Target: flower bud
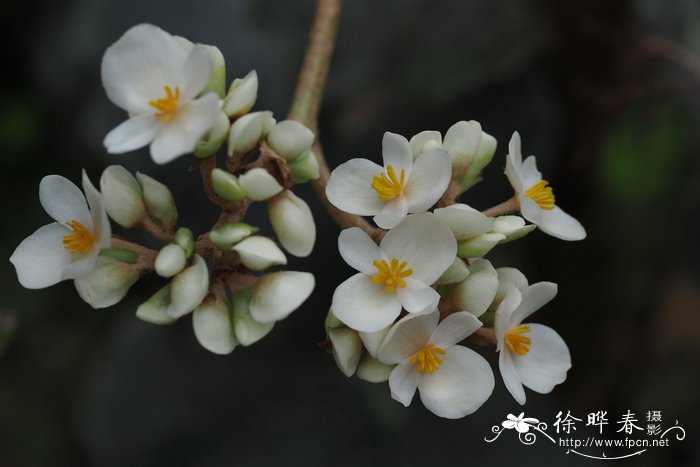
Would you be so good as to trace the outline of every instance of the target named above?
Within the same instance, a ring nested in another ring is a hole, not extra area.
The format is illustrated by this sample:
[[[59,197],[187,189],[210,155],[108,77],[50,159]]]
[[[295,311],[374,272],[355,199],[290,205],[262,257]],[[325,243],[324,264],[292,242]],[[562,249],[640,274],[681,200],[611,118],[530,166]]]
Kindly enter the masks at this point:
[[[382,363],[378,360],[370,355],[365,355],[360,362],[356,370],[357,377],[371,383],[379,383],[386,382],[395,366]]]
[[[480,259],[473,262],[470,268],[470,274],[465,280],[451,287],[449,294],[449,299],[455,308],[461,311],[467,311],[477,317],[483,314],[488,308],[492,302],[498,288],[498,274],[488,260]]]
[[[497,142],[494,137],[485,132],[482,132],[481,137],[481,141],[469,167],[466,172],[459,181],[459,184],[463,191],[465,191],[481,180],[481,172],[492,160],[496,150]]]
[[[169,278],[181,272],[185,267],[187,259],[185,251],[178,244],[168,244],[161,249],[156,258],[154,265],[156,273],[162,277]]]
[[[358,332],[344,325],[329,311],[325,324],[327,338],[331,343],[331,349],[334,360],[341,371],[345,376],[350,377],[354,374],[360,360],[362,353],[362,342],[358,334]]]
[[[247,288],[233,295],[233,326],[235,335],[241,345],[248,346],[258,341],[267,335],[274,328],[274,323],[260,323],[254,320],[250,314],[249,307],[253,292],[253,288]]]
[[[419,155],[428,150],[443,147],[441,134],[437,131],[423,131],[411,137],[410,144],[413,155],[414,161]]]
[[[489,231],[493,228],[493,223],[492,219],[467,205],[459,203],[460,204],[454,204],[444,208],[435,209],[434,215],[453,232],[457,241],[465,240]]]
[[[192,320],[194,333],[199,343],[207,350],[213,353],[223,355],[231,353],[238,343],[233,333],[232,324],[228,304],[210,295],[195,309],[192,316]]]
[[[255,103],[257,98],[258,88],[258,77],[256,71],[252,70],[243,78],[238,78],[233,81],[225,98],[222,109],[225,114],[233,118],[239,117],[249,112]]]
[[[233,246],[239,242],[257,232],[260,229],[241,222],[237,222],[235,223],[228,223],[209,232],[208,236],[211,242],[219,249],[226,252],[230,251]]]
[[[493,219],[494,223],[492,231],[495,233],[499,233],[504,235],[505,239],[500,242],[505,243],[522,238],[536,228],[535,224],[526,225],[525,221],[521,216],[508,215],[506,216],[500,216]]]
[[[221,197],[229,201],[239,201],[245,198],[246,194],[239,181],[238,177],[222,169],[216,168],[211,173],[213,189]]]
[[[261,277],[255,286],[250,304],[250,313],[255,321],[263,323],[270,323],[284,319],[302,304],[309,296],[313,290],[315,282],[314,277],[311,273],[292,271],[282,271],[267,274]]]
[[[239,177],[239,183],[245,192],[247,197],[254,201],[262,201],[272,197],[281,192],[283,188],[276,179],[263,168],[258,167],[250,170]]]
[[[174,318],[178,318],[194,310],[202,301],[207,294],[209,285],[209,272],[206,263],[200,256],[195,254],[191,265],[175,276],[171,283],[171,299],[170,304],[167,310],[167,314]]]
[[[226,69],[224,56],[216,46],[210,45],[204,45],[210,53],[211,61],[211,72],[209,80],[202,91],[199,94],[203,96],[210,92],[213,92],[217,94],[219,98],[223,98],[225,94],[226,84]]]
[[[308,128],[299,122],[294,120],[284,120],[276,124],[269,133],[267,140],[270,147],[280,156],[289,161],[295,158],[311,148],[315,137],[314,133]]]
[[[271,224],[276,235],[284,248],[293,255],[299,257],[306,257],[311,253],[316,239],[316,230],[314,220],[309,206],[301,199],[288,190],[286,190],[268,201],[268,212]]]
[[[392,327],[392,325],[390,325],[385,328],[378,331],[372,332],[359,332],[359,335],[367,351],[371,356],[376,358],[379,349]]]
[[[244,154],[254,149],[258,143],[269,131],[275,121],[270,111],[261,111],[244,115],[236,120],[231,126],[229,131],[228,152],[229,157]]]
[[[480,258],[487,254],[490,250],[505,239],[505,235],[498,233],[485,233],[459,242],[458,247],[457,256],[461,258]]]
[[[144,203],[148,214],[154,218],[167,230],[172,230],[176,227],[178,218],[178,213],[173,195],[167,186],[160,182],[144,174],[137,172],[136,177],[141,187]]]
[[[182,227],[176,231],[173,242],[181,247],[184,251],[187,258],[191,257],[194,251],[194,239],[192,231],[188,228]]]
[[[142,198],[141,189],[136,179],[122,166],[113,165],[106,168],[103,173],[100,180],[100,185],[104,207],[111,218],[121,226],[127,228],[133,227],[142,221],[146,215],[146,211]]]
[[[110,247],[111,248],[104,248],[99,251],[99,256],[112,261],[121,262],[130,264],[134,264],[138,261],[139,257],[137,254],[131,251],[123,249]]]
[[[171,324],[177,320],[166,313],[171,301],[171,285],[168,284],[157,292],[145,302],[143,303],[137,308],[136,315],[139,319],[153,324],[164,325]]]
[[[206,158],[216,153],[225,141],[230,127],[230,123],[227,115],[222,112],[220,112],[213,126],[201,140],[195,145],[194,154],[197,158]]]
[[[443,147],[450,155],[452,161],[453,173],[462,173],[471,163],[478,150],[482,133],[481,126],[477,121],[460,121],[451,126],[446,133],[443,143]]]
[[[515,287],[522,291],[529,286],[528,281],[524,274],[516,268],[508,267],[503,267],[496,269],[498,276],[498,289],[493,301],[500,303],[509,289]]]
[[[250,236],[241,241],[233,246],[232,250],[237,252],[241,261],[245,266],[254,271],[259,271],[274,265],[283,265],[288,263],[284,254],[276,244],[271,239],[261,236]]]
[[[105,308],[113,305],[121,301],[131,287],[139,278],[139,271],[132,265],[127,263],[114,261],[104,257],[98,256],[95,268],[88,274],[75,279],[74,283],[80,297],[95,309]]]
[[[320,175],[320,171],[317,158],[313,151],[310,150],[303,153],[288,163],[289,165],[292,177],[295,183],[303,183],[312,180],[318,179]]]
[[[455,258],[453,263],[442,275],[435,283],[437,285],[445,285],[457,283],[463,281],[469,274],[469,270],[466,265],[464,261],[460,258]]]

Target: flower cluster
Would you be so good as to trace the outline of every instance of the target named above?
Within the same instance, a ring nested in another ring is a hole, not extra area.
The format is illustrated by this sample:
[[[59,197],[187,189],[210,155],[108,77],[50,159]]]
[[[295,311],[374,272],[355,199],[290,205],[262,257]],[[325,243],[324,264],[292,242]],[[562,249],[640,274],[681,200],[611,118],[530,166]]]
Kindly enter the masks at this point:
[[[497,347],[501,377],[518,404],[526,401],[523,385],[539,393],[549,393],[555,385],[563,382],[571,365],[568,347],[557,333],[544,325],[522,323],[527,317],[556,296],[557,284],[543,282],[530,285],[521,271],[507,267],[495,268],[484,256],[496,245],[522,238],[537,227],[548,234],[570,241],[586,237],[582,225],[555,205],[553,191],[537,170],[534,155],[522,162],[519,134],[512,135],[505,171],[516,193],[504,209],[483,213],[454,199],[481,180],[481,172],[494,156],[497,142],[474,121],[461,121],[452,126],[444,136],[435,131],[421,132],[410,139],[388,132],[383,136],[383,167],[365,159],[353,159],[337,167],[331,174],[325,193],[336,207],[351,214],[374,217],[375,224],[384,229],[372,237],[356,226],[342,231],[338,240],[339,253],[348,265],[359,271],[336,288],[325,325],[334,360],[344,374],[377,383],[388,381],[392,397],[408,407],[417,389],[424,406],[440,417],[459,418],[475,412],[490,396],[495,385],[491,367],[481,355],[459,343],[474,334]],[[510,214],[509,209],[519,209],[523,217]]]
[[[131,286],[147,273],[154,272],[165,280],[162,288],[137,308],[136,317],[154,324],[170,324],[191,312],[195,336],[205,349],[221,354],[230,353],[237,344],[250,345],[268,334],[276,322],[285,318],[306,300],[315,286],[314,276],[308,272],[265,270],[288,263],[284,250],[295,256],[309,256],[316,240],[314,219],[308,205],[290,190],[293,186],[319,177],[319,165],[311,148],[316,135],[301,123],[289,120],[277,122],[270,111],[251,112],[258,95],[258,78],[255,71],[233,81],[226,91],[226,69],[222,53],[215,46],[196,44],[147,23],[131,28],[104,52],[100,74],[108,99],[128,113],[128,118],[107,134],[103,142],[108,153],[122,153],[149,146],[152,160],[160,165],[192,152],[196,158],[208,196],[222,211],[211,230],[197,236],[180,222],[174,197],[166,185],[142,173],[133,174],[119,164],[107,167],[101,175],[99,192],[83,172],[84,195],[72,182],[58,175],[46,176],[40,183],[40,203],[55,222],[39,229],[18,246],[11,258],[22,286],[41,289],[71,278],[81,298],[95,308],[110,307],[124,298]],[[164,244],[157,251],[112,235],[109,218],[123,228],[147,230]],[[243,220],[252,202],[266,202],[271,225],[279,244]],[[217,168],[217,154],[222,147],[227,151],[223,166]]]

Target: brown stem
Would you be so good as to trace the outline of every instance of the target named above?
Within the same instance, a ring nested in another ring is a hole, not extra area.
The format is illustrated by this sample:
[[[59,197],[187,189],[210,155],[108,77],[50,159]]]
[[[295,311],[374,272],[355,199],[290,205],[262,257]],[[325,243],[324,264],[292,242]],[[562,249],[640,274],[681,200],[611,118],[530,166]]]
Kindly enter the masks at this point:
[[[520,207],[517,195],[512,198],[504,202],[490,208],[482,212],[485,216],[494,217],[504,215],[519,211]]]
[[[497,340],[494,327],[487,327],[483,326],[473,333],[480,338],[488,344],[495,345],[497,344]]]
[[[150,218],[151,217],[146,216],[142,221],[140,225],[141,228],[161,240],[168,243],[171,242],[174,236],[174,232],[170,232],[164,229]]]
[[[116,237],[112,237],[111,244],[112,247],[126,250],[130,251],[140,256],[143,256],[154,261],[158,253],[158,252],[144,246],[130,242],[126,240]]]

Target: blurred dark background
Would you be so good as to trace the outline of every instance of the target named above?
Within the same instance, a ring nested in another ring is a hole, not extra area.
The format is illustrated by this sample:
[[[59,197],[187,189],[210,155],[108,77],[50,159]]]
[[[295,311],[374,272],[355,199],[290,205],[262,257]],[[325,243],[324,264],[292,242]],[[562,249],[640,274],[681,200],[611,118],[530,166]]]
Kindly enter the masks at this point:
[[[678,423],[686,428],[687,438],[618,463],[626,465],[699,465],[696,420],[700,413],[700,162],[700,2],[688,0],[388,1],[353,0],[346,3],[319,129],[331,167],[354,156],[379,159],[382,133],[389,130],[409,136],[426,128],[444,131],[457,120],[476,119],[499,140],[499,149],[482,182],[464,196],[464,201],[481,210],[507,198],[512,192],[502,172],[508,139],[515,129],[521,132],[525,154],[537,154],[539,166],[553,184],[559,205],[582,221],[590,236],[583,242],[566,243],[537,232],[488,255],[495,266],[518,266],[532,282],[548,279],[559,283],[559,296],[533,318],[555,328],[569,344],[574,365],[566,382],[544,397],[529,391],[525,414],[551,423],[560,409],[584,419],[589,412],[608,410],[612,438],[620,415],[631,409],[644,427],[646,411],[662,410],[664,427]],[[484,442],[492,427],[520,409],[503,387],[493,349],[481,349],[494,367],[497,384],[493,397],[474,415],[458,421],[441,420],[424,409],[417,398],[408,410],[391,400],[388,387],[345,378],[317,343],[323,339],[323,322],[335,286],[351,273],[336,251],[337,229],[306,186],[297,190],[314,208],[319,231],[317,247],[311,257],[290,262],[293,269],[315,271],[318,285],[311,299],[258,344],[220,358],[198,346],[188,318],[164,328],[135,319],[135,307],[157,289],[158,280],[141,280],[122,303],[105,310],[93,310],[79,299],[70,281],[39,292],[21,289],[9,260],[0,263],[0,466],[422,465],[593,464],[543,440],[525,447],[508,432],[492,445]],[[162,167],[153,164],[145,149],[125,155],[106,155],[100,142],[125,116],[105,98],[98,67],[103,51],[134,23],[151,22],[194,41],[217,45],[226,56],[230,80],[256,68],[261,79],[257,109],[270,109],[281,119],[288,109],[313,12],[313,1],[64,0],[60,2],[3,0],[0,22],[0,158],[2,219],[0,258],[8,258],[22,239],[49,220],[38,202],[38,183],[45,174],[59,173],[77,182],[83,166],[95,182],[106,165],[117,164],[152,175],[173,187],[183,222],[200,234],[218,215],[202,193],[198,174],[188,172],[191,156]],[[263,222],[264,209],[255,209],[251,222]]]

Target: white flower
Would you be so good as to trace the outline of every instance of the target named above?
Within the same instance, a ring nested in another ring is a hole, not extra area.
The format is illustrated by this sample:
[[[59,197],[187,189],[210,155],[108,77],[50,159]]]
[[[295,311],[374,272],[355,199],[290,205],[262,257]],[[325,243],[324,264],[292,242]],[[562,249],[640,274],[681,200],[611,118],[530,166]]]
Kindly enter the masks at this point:
[[[549,393],[555,385],[563,382],[571,365],[569,350],[562,338],[551,328],[538,324],[521,324],[524,319],[551,300],[557,293],[557,285],[549,282],[540,282],[525,288],[522,292],[516,287],[510,288],[497,309],[495,321],[495,330],[499,354],[499,368],[506,387],[518,403],[524,404],[526,400],[523,385],[539,393]]]
[[[348,326],[358,331],[369,332],[379,331],[392,323],[399,315],[403,306],[409,313],[420,313],[436,307],[441,296],[431,287],[452,264],[456,254],[456,242],[450,230],[434,218],[431,213],[420,213],[409,216],[385,235],[378,247],[365,232],[356,227],[346,229],[341,233],[338,241],[340,254],[347,263],[360,272],[339,285],[334,294],[332,308],[335,315]]]
[[[524,412],[521,412],[517,417],[511,414],[507,414],[507,420],[502,422],[502,426],[507,429],[515,429],[520,433],[527,433],[533,424],[537,424],[540,420],[533,418],[524,417]]]
[[[548,181],[542,179],[542,175],[537,169],[535,157],[531,155],[523,161],[521,151],[521,142],[519,134],[515,132],[510,140],[505,172],[516,193],[520,206],[520,210],[524,218],[535,224],[545,233],[564,240],[583,240],[586,236],[586,231],[578,221],[555,205],[555,197]]]
[[[326,190],[326,194],[330,202],[338,208],[349,213],[364,216],[375,215],[374,220],[378,226],[387,229],[395,227],[407,214],[425,211],[435,204],[445,191],[450,181],[451,167],[449,155],[442,149],[436,148],[423,152],[414,162],[410,144],[403,136],[386,132],[383,139],[383,167],[365,159],[352,159],[336,168],[331,174]]]
[[[107,49],[103,57],[101,69],[102,81],[108,96],[112,102],[129,113],[130,118],[111,131],[103,142],[109,153],[122,153],[134,150],[150,144],[150,153],[156,163],[163,164],[194,150],[197,143],[213,126],[220,112],[220,103],[217,95],[211,92],[196,99],[206,86],[211,74],[211,54],[206,46],[199,44],[191,47],[159,28],[149,24],[140,24],[129,29],[123,36]]]
[[[468,312],[453,313],[438,324],[439,314],[436,310],[429,314],[409,315],[401,319],[390,331],[378,352],[379,361],[388,364],[398,364],[391,372],[389,381],[392,397],[406,406],[410,404],[417,388],[424,406],[438,416],[454,419],[463,417],[476,411],[490,396],[494,387],[494,377],[488,362],[477,353],[463,346],[455,345],[481,327],[482,323]]]
[[[111,228],[103,205],[101,196],[83,170],[83,183],[84,195],[77,186],[62,176],[50,175],[43,178],[39,188],[39,198],[44,209],[56,222],[43,226],[22,242],[15,250],[10,259],[16,269],[20,284],[27,288],[36,289],[51,286],[63,280],[81,277],[89,273],[94,269],[100,249],[109,247],[111,243]]]

